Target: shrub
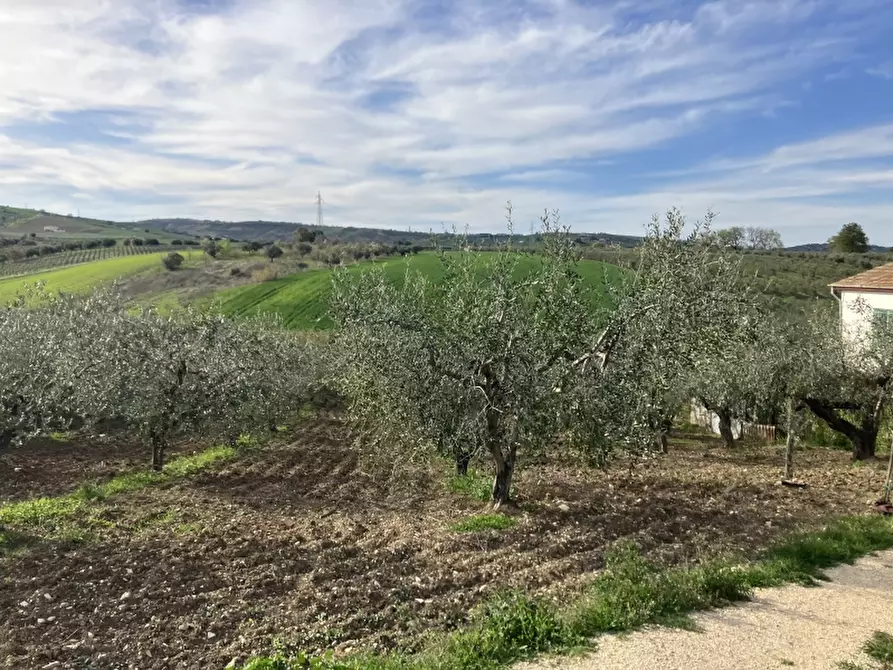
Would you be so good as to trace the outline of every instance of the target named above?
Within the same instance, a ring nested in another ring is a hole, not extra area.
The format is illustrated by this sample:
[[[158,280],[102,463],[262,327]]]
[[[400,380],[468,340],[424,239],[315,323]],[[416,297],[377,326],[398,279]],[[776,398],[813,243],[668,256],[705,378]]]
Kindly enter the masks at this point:
[[[180,268],[185,258],[180,254],[176,252],[169,252],[162,260],[165,267],[170,271],[174,271]]]

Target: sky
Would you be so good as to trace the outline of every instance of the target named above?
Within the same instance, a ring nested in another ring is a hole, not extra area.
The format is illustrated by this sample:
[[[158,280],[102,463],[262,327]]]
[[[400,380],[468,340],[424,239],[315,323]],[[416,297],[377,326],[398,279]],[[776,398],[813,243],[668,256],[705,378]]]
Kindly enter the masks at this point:
[[[826,240],[848,221],[859,221],[874,244],[893,244],[893,1],[880,0],[262,0],[0,0],[0,203],[117,220],[171,217],[316,221],[315,195],[323,193],[325,224],[424,230],[466,226],[473,231],[505,231],[504,206],[511,199],[516,230],[528,233],[543,209],[560,209],[562,222],[576,231],[640,234],[653,214],[678,206],[694,221],[710,210],[718,214],[715,227],[762,225],[778,229],[787,245]]]

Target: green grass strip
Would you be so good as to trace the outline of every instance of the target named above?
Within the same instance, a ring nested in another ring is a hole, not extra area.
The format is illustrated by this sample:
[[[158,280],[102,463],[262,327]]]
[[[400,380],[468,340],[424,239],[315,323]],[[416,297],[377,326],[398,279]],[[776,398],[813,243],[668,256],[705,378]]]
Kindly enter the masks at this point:
[[[643,558],[632,544],[620,544],[606,555],[606,570],[594,579],[587,592],[569,607],[557,608],[541,600],[516,592],[501,595],[475,611],[472,626],[434,640],[423,651],[414,654],[358,655],[339,658],[332,656],[312,657],[300,652],[281,651],[273,656],[251,660],[242,670],[496,670],[540,655],[593,647],[599,634],[631,630],[648,623],[676,622],[693,612],[748,599],[756,588],[793,583],[807,584],[823,578],[823,570],[893,546],[893,522],[879,515],[841,518],[820,530],[794,534],[765,552],[758,561],[747,563],[719,559],[696,566],[660,569]]]
[[[20,529],[24,528],[42,530],[51,529],[64,520],[72,518],[92,502],[106,499],[111,496],[138,490],[153,485],[189,476],[213,465],[234,459],[237,453],[233,448],[217,446],[193,455],[172,459],[160,472],[150,471],[140,471],[120,475],[102,484],[82,486],[70,494],[40,498],[7,504],[0,506],[0,525],[7,525]],[[0,529],[0,547],[3,543],[3,535]]]
[[[517,520],[499,513],[484,513],[471,516],[451,526],[452,531],[461,533],[476,532],[487,530],[501,530],[511,528],[517,525]]]

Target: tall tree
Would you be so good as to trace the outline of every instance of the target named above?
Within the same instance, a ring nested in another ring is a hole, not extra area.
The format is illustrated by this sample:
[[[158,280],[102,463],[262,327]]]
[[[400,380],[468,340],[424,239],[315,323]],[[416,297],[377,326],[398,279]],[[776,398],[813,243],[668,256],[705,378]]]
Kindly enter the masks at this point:
[[[842,253],[864,253],[868,251],[869,245],[868,238],[861,226],[855,222],[851,222],[844,225],[838,233],[829,240],[831,250]]]

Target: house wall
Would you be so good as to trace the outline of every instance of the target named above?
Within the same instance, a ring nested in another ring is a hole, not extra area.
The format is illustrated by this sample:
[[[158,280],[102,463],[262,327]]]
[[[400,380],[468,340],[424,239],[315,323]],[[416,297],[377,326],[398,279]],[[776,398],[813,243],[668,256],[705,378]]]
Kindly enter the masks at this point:
[[[872,323],[873,309],[893,310],[893,291],[887,292],[873,291],[839,290],[842,329],[844,336],[854,344],[864,343],[870,334]]]

